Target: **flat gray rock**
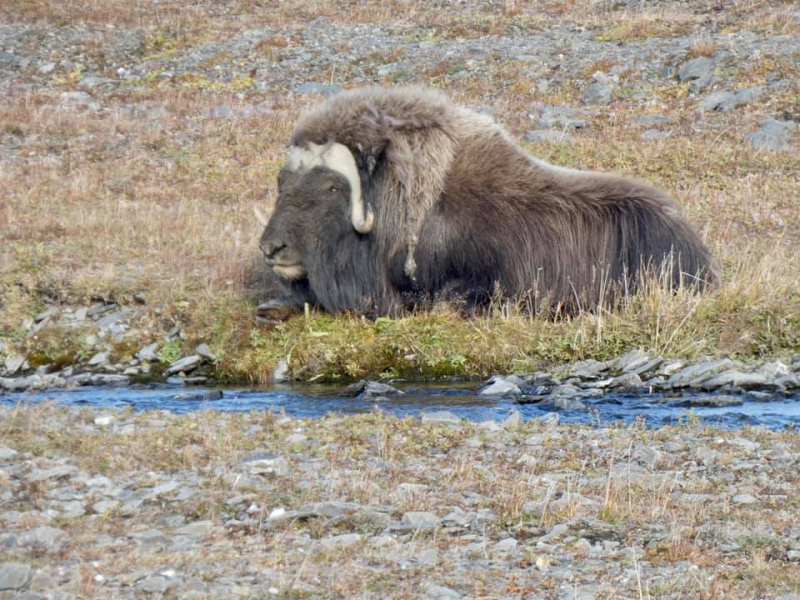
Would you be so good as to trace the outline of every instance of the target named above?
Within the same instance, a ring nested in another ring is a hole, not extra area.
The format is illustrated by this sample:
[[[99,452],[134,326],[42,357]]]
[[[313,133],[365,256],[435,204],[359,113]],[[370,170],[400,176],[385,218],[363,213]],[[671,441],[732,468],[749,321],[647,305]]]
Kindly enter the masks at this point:
[[[589,126],[589,122],[585,119],[574,118],[561,115],[544,115],[539,118],[537,125],[543,128],[561,131],[572,130],[587,129]]]
[[[59,108],[66,109],[80,109],[96,111],[101,109],[99,104],[93,100],[92,96],[86,92],[80,91],[69,91],[67,92],[62,92],[59,97]]]
[[[221,105],[211,109],[211,114],[212,118],[225,119],[229,119],[235,117],[233,110],[229,106]]]
[[[744,89],[734,93],[726,91],[719,91],[711,93],[702,100],[699,105],[700,109],[706,111],[717,111],[726,112],[753,102],[759,99],[764,94],[764,88],[760,86]]]
[[[395,490],[396,493],[407,497],[421,494],[429,490],[430,485],[424,484],[406,482],[398,484]]]
[[[146,497],[147,499],[154,500],[171,493],[178,489],[181,485],[174,481],[168,481],[164,483],[154,487],[149,490]]]
[[[582,390],[575,386],[570,384],[564,384],[554,388],[550,393],[551,397],[555,397],[570,398],[578,396],[582,393]]]
[[[581,97],[583,102],[588,105],[607,105],[611,103],[613,98],[613,87],[608,83],[599,81],[590,85],[584,92]]]
[[[479,391],[479,395],[484,396],[510,396],[519,395],[521,392],[520,388],[515,384],[499,376],[495,376],[490,381],[488,385]]]
[[[793,373],[788,375],[782,376],[776,379],[775,384],[780,387],[787,389],[796,389],[800,388],[800,377],[797,373]]]
[[[96,322],[97,326],[101,329],[107,328],[117,323],[121,320],[126,317],[126,312],[122,310],[111,313],[101,318]]]
[[[766,362],[759,367],[758,372],[773,378],[786,375],[790,373],[790,367],[781,361],[774,361],[772,362]]]
[[[643,384],[642,380],[638,374],[634,373],[626,373],[612,379],[609,387],[616,388],[630,388],[641,387]]]
[[[722,107],[724,106],[734,98],[734,94],[727,91],[715,91],[710,94],[701,100],[698,107],[702,110],[707,111],[723,110]]]
[[[536,130],[525,133],[522,137],[523,141],[535,143],[540,142],[555,143],[570,142],[574,141],[574,137],[571,135],[562,131],[550,130]]]
[[[129,376],[111,373],[96,373],[90,375],[87,381],[90,385],[107,386],[121,386],[126,385],[131,381]]]
[[[572,363],[571,369],[568,374],[568,377],[577,377],[581,379],[595,379],[599,377],[607,371],[609,367],[609,363],[590,359],[589,359]]]
[[[649,140],[653,141],[662,140],[671,136],[671,132],[654,129],[648,129],[641,133],[640,138],[644,140]]]
[[[428,583],[424,588],[426,597],[435,600],[459,600],[463,597],[459,593],[452,589],[447,587],[441,586],[432,583]]]
[[[300,94],[320,94],[327,98],[341,92],[341,88],[338,86],[313,82],[309,82],[300,85],[295,89],[295,93]]]
[[[100,352],[91,357],[87,364],[90,366],[97,366],[102,364],[107,361],[107,352]]]
[[[365,393],[385,395],[403,393],[390,385],[370,380],[363,379],[346,387],[343,394],[347,396],[358,396]]]
[[[746,493],[738,494],[733,497],[732,500],[733,503],[739,505],[744,505],[755,504],[759,501],[752,494]]]
[[[361,400],[368,401],[382,397],[404,395],[404,392],[395,388],[390,385],[372,381],[366,381],[363,392],[357,397]]]
[[[10,459],[18,454],[16,450],[0,445],[0,460]]]
[[[149,529],[147,530],[130,533],[129,532],[128,537],[134,540],[138,543],[145,546],[149,545],[164,544],[168,542],[169,538],[162,531],[155,529]]]
[[[713,390],[727,385],[745,388],[761,388],[768,384],[768,377],[762,373],[746,373],[734,370],[730,370],[719,374],[701,383],[699,387],[705,390]]]
[[[32,578],[32,570],[30,566],[26,564],[14,562],[5,562],[0,565],[0,591],[13,591],[25,589],[29,586]]]
[[[93,319],[97,318],[104,313],[109,312],[113,310],[119,306],[115,303],[110,303],[106,304],[96,304],[91,307],[87,309],[87,316]]]
[[[101,515],[105,515],[106,513],[110,513],[120,506],[120,502],[115,500],[105,500],[94,503],[91,507],[94,513]]]
[[[5,370],[7,376],[13,375],[22,368],[26,361],[25,357],[18,355],[13,355],[5,358],[4,363]]]
[[[178,585],[178,581],[164,577],[158,576],[154,577],[149,577],[144,579],[136,585],[136,590],[142,592],[149,594],[161,596],[170,590],[169,589]]]
[[[566,524],[555,524],[548,533],[538,539],[541,542],[548,542],[559,539],[565,535],[569,532],[569,526]]]
[[[200,343],[195,349],[195,353],[201,357],[209,361],[215,361],[214,356],[209,346],[205,343]]]
[[[767,120],[762,123],[761,129],[745,136],[752,146],[761,150],[776,151],[795,151],[794,146],[789,142],[790,138],[797,128],[796,122],[788,121]]]
[[[434,514],[430,512],[418,511],[405,512],[402,517],[401,522],[403,525],[414,529],[432,529],[438,527],[440,523],[440,519]]]
[[[32,530],[26,531],[20,535],[19,540],[22,545],[35,545],[50,546],[56,543],[56,541],[67,535],[64,530],[48,526],[42,526]]]
[[[60,310],[56,307],[51,307],[38,314],[34,318],[34,322],[38,323],[50,318],[59,314]]]
[[[691,82],[690,88],[692,92],[696,94],[710,86],[713,82],[714,78],[713,71],[713,62],[709,58],[703,57],[698,57],[688,61],[681,66],[678,72],[678,80]]]
[[[34,471],[28,475],[28,481],[36,483],[49,480],[68,479],[77,475],[79,471],[77,467],[70,465],[61,465],[49,469],[37,470]]]
[[[164,371],[164,375],[173,375],[182,372],[186,373],[193,370],[202,363],[203,359],[200,355],[192,355],[180,359],[170,364],[168,368]]]
[[[721,359],[692,365],[672,375],[667,382],[671,387],[686,387],[693,382],[700,382],[705,378],[710,378],[717,373],[736,366],[732,360],[728,359]]]
[[[203,520],[191,523],[178,528],[174,532],[175,535],[204,536],[213,530],[213,522],[209,520]]]
[[[290,468],[287,460],[282,456],[265,453],[257,453],[247,457],[242,461],[242,465],[252,474],[259,475],[273,475],[284,476],[289,474]]]
[[[493,550],[498,553],[508,553],[512,552],[516,550],[518,545],[518,541],[513,538],[506,538],[496,543]]]
[[[663,454],[654,448],[643,444],[639,444],[634,449],[631,455],[631,459],[640,465],[650,470],[654,469]]]
[[[461,424],[462,418],[448,411],[434,411],[423,413],[421,416],[422,423],[427,424],[434,424],[457,425]]]
[[[10,391],[22,391],[30,388],[35,381],[39,381],[42,379],[33,377],[29,378],[6,378],[0,377],[0,388]]]
[[[439,561],[439,554],[435,548],[432,548],[421,551],[414,559],[416,563],[422,566],[435,566]]]
[[[657,129],[662,128],[675,122],[674,117],[661,114],[646,114],[648,115],[643,115],[634,119],[633,123],[639,127],[647,129]]]
[[[459,507],[455,507],[450,513],[443,517],[442,522],[446,525],[452,526],[467,527],[476,520],[477,516],[476,512],[468,511],[470,512],[465,511]]]
[[[152,343],[142,348],[136,353],[136,357],[140,360],[145,361],[158,361],[158,356],[157,351],[159,347],[159,343]]]
[[[664,360],[661,356],[650,360],[632,369],[629,371],[642,377],[647,376],[652,374],[658,370],[664,362]]]
[[[342,501],[331,501],[327,502],[319,502],[307,504],[298,509],[297,514],[298,518],[322,517],[329,518],[337,517],[355,512],[363,509],[364,507],[358,503]]]
[[[364,535],[357,533],[346,533],[322,539],[320,542],[321,548],[328,550],[342,550],[354,546],[359,543],[364,539]]]
[[[638,366],[648,361],[649,357],[638,348],[630,351],[612,361],[610,366],[617,371],[631,371],[631,365]]]

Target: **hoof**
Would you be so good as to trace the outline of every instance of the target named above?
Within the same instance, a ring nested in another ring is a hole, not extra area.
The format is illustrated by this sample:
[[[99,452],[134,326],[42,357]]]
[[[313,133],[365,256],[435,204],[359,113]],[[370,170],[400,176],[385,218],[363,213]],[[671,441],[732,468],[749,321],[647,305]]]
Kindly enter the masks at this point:
[[[256,320],[258,323],[269,324],[270,322],[283,321],[298,313],[299,309],[296,304],[291,303],[279,298],[270,300],[258,306],[256,313]]]

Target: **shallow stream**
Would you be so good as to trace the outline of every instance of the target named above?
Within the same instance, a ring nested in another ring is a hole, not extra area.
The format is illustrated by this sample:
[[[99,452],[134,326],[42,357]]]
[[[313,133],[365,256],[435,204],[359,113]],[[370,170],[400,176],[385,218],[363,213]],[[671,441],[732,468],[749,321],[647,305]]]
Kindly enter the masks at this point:
[[[131,407],[135,411],[159,409],[182,413],[200,410],[235,411],[268,410],[302,418],[319,417],[329,413],[346,415],[370,412],[377,406],[379,410],[399,416],[419,416],[423,413],[446,411],[473,421],[502,420],[514,409],[519,410],[524,421],[556,412],[562,422],[583,423],[630,423],[638,419],[651,428],[674,424],[686,419],[690,412],[703,423],[726,428],[761,425],[771,429],[800,426],[800,394],[786,397],[775,396],[769,401],[759,401],[746,394],[740,396],[742,404],[721,407],[692,405],[702,398],[708,399],[708,394],[685,393],[679,396],[660,393],[631,395],[619,393],[610,393],[600,397],[582,400],[586,408],[575,410],[561,410],[548,403],[478,396],[479,383],[399,387],[406,393],[378,403],[344,395],[344,387],[305,384],[279,385],[262,388],[177,388],[169,386],[85,387],[75,389],[0,394],[0,405],[9,406],[20,402],[35,403],[49,401],[72,406],[90,406],[98,409]]]

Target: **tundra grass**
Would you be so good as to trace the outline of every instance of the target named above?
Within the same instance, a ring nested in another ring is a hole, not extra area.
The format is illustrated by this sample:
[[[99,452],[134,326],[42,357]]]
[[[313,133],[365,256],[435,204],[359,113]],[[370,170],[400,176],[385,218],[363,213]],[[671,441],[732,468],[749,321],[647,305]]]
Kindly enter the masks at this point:
[[[512,303],[498,303],[488,315],[464,319],[453,306],[394,319],[369,320],[353,315],[328,316],[312,310],[272,329],[259,329],[253,322],[255,307],[273,293],[256,245],[261,228],[251,214],[254,203],[271,210],[286,143],[297,115],[319,97],[262,95],[246,83],[237,91],[145,82],[108,92],[92,91],[103,112],[58,109],[60,92],[81,89],[79,79],[0,100],[0,337],[5,355],[17,352],[64,365],[68,353],[87,353],[84,340],[51,327],[29,338],[22,324],[50,304],[83,305],[104,300],[140,306],[130,328],[136,335],[114,353],[120,360],[177,325],[185,334],[179,350],[190,352],[197,341],[208,342],[217,356],[220,376],[233,381],[268,381],[275,367],[285,361],[292,376],[306,380],[341,380],[368,376],[405,377],[482,376],[495,371],[525,371],[566,360],[610,357],[637,346],[652,353],[691,358],[703,355],[780,359],[800,351],[800,214],[800,154],[757,151],[744,138],[766,116],[797,113],[798,66],[771,55],[743,64],[739,82],[759,86],[776,72],[793,84],[732,113],[700,115],[685,85],[667,82],[651,89],[651,107],[621,98],[610,108],[596,113],[588,130],[575,133],[573,142],[527,145],[529,152],[564,167],[621,172],[643,178],[670,191],[719,259],[723,272],[721,288],[701,295],[665,292],[654,285],[611,312],[593,307],[570,319],[527,314]],[[491,75],[469,73],[456,80],[441,68],[435,82],[461,103],[492,105],[496,116],[517,137],[532,127],[526,115],[532,102],[580,107],[577,87],[565,82],[542,94],[515,64],[500,68],[508,84],[500,94]],[[12,20],[50,23],[67,8],[43,1],[4,5]],[[642,141],[634,120],[652,111],[672,117],[669,138]],[[71,7],[73,18],[92,22],[128,18],[101,11],[100,2]],[[765,23],[783,8],[733,3],[732,10]],[[577,2],[551,6],[546,18],[580,18],[588,8]],[[308,4],[308,10],[331,11],[335,19],[345,18],[333,2]],[[235,118],[214,118],[214,107],[229,106]],[[699,33],[691,55],[710,52]],[[527,5],[511,2],[503,9],[513,18]],[[377,12],[349,18],[381,19],[377,5],[363,3]],[[166,2],[161,13],[165,23],[175,16]],[[150,41],[151,52],[167,44]],[[265,110],[247,112],[255,104]]]

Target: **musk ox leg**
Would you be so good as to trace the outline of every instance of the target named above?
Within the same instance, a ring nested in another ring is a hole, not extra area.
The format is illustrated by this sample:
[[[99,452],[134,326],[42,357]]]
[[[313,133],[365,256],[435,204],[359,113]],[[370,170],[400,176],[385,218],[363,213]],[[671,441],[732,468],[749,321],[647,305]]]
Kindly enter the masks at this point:
[[[288,319],[294,315],[302,312],[306,303],[315,306],[319,303],[310,288],[306,279],[292,282],[283,282],[274,292],[282,294],[268,300],[258,306],[255,318],[257,324],[263,326],[273,326]]]
[[[287,295],[271,299],[259,305],[256,311],[256,323],[263,326],[271,325],[288,319],[292,316],[303,311],[303,305],[299,302],[295,296]]]

